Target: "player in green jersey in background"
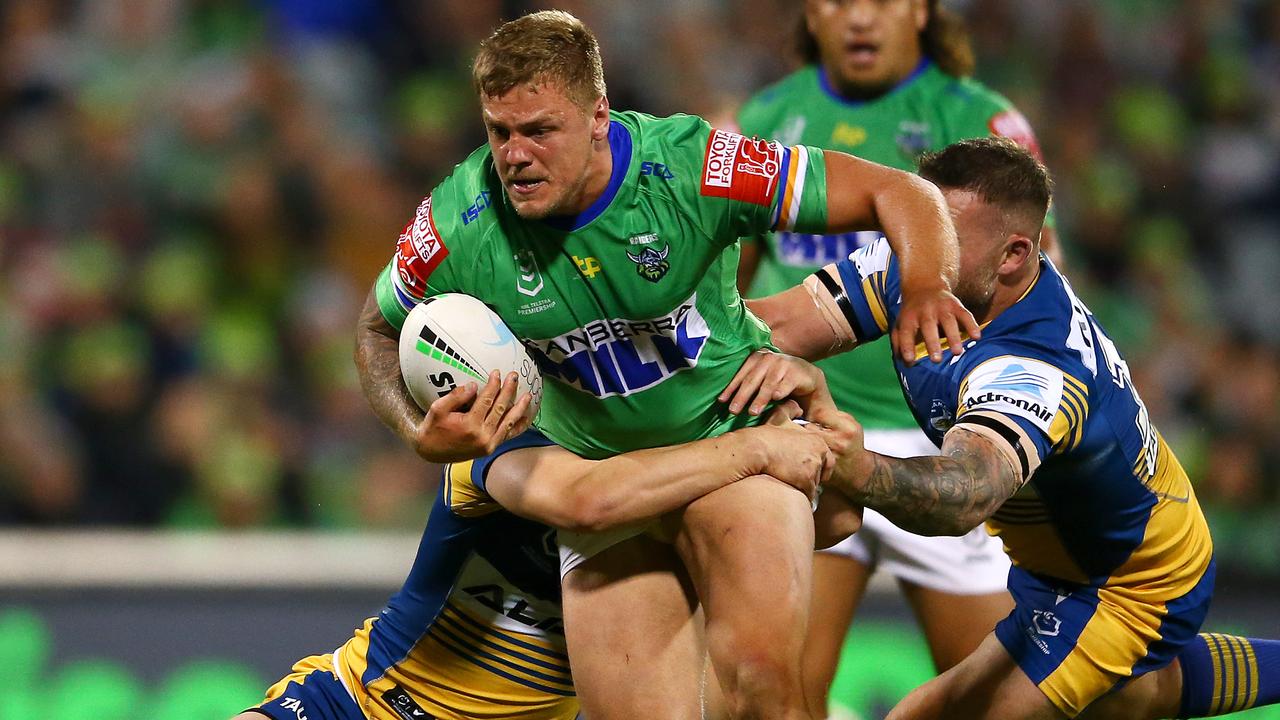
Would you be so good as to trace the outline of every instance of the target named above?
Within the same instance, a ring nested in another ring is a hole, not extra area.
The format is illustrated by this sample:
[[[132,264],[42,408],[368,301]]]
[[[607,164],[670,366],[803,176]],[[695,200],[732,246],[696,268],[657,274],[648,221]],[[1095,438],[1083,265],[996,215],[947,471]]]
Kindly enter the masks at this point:
[[[960,19],[939,6],[938,0],[806,0],[797,36],[805,66],[751,98],[737,115],[741,132],[786,143],[805,143],[841,151],[893,167],[914,171],[918,156],[962,139],[992,134],[1007,136],[1038,153],[1029,125],[1007,100],[968,77],[973,71],[972,53]],[[1008,565],[999,542],[979,528],[963,538],[920,538],[894,526],[877,513],[868,511],[861,532],[815,558],[814,587],[805,674],[810,693],[826,698],[851,621],[873,571],[878,567],[894,575],[923,628],[938,672],[948,669],[971,652],[1012,605],[1004,586]],[[856,416],[866,429],[868,446],[888,455],[907,456],[936,453],[903,400],[887,346],[843,355],[821,362],[838,405]],[[740,284],[748,297],[769,295],[797,285],[818,268],[839,261],[879,236],[874,232],[817,235],[785,231],[743,241]],[[1047,227],[1042,245],[1055,248],[1053,230]]]
[[[744,424],[715,399],[749,352],[768,343],[768,328],[746,311],[736,290],[737,237],[780,229],[835,233],[879,225],[903,260],[904,311],[894,341],[901,354],[914,358],[917,329],[936,359],[941,357],[940,334],[953,344],[980,331],[949,289],[957,274],[954,230],[937,189],[913,175],[834,152],[748,139],[691,116],[660,118],[609,108],[597,42],[584,25],[567,13],[548,10],[506,23],[482,44],[472,71],[489,140],[431,192],[401,235],[394,255],[366,302],[358,331],[357,361],[364,390],[379,417],[429,461],[459,461],[484,455],[519,426],[527,402],[504,408],[499,421],[476,426],[466,411],[477,390],[460,371],[456,389],[424,415],[406,393],[397,364],[399,328],[411,306],[439,293],[464,292],[489,303],[532,353],[546,380],[538,428],[555,443],[589,459],[716,436]],[[638,526],[622,534],[560,533],[565,634],[584,715],[591,718],[700,717],[693,609],[700,602],[706,618],[706,643],[721,685],[738,717],[807,718],[815,714],[804,694],[800,665],[808,610],[814,525],[808,497],[766,476],[754,476],[696,499],[663,529],[675,545],[659,543]],[[690,668],[674,683],[672,661]]]

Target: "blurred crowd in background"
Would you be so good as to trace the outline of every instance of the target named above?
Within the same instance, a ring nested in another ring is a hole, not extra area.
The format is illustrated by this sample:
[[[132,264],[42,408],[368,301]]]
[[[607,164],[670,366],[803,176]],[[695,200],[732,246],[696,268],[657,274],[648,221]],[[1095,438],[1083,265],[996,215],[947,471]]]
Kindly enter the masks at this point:
[[[749,94],[794,68],[791,46],[800,0],[685,0],[520,2],[507,0],[25,0],[0,6],[0,525],[380,528],[421,526],[436,483],[435,473],[378,424],[362,397],[351,358],[357,311],[421,197],[484,138],[468,76],[474,46],[502,20],[550,5],[578,13],[601,38],[612,105],[660,114],[685,111],[723,119]],[[1155,422],[1183,459],[1209,512],[1223,559],[1280,574],[1280,130],[1280,3],[1275,0],[1106,0],[1101,2],[972,0],[946,3],[970,21],[980,79],[1010,97],[1034,125],[1057,184],[1057,212],[1071,280],[1125,353]]]

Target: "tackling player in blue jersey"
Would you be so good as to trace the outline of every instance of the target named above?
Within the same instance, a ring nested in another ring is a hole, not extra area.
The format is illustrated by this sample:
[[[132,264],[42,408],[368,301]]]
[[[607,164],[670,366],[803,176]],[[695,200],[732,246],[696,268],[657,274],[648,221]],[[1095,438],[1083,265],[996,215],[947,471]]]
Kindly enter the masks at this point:
[[[982,339],[967,341],[963,356],[945,352],[941,363],[896,361],[901,384],[919,425],[942,450],[942,455],[897,459],[864,450],[860,424],[835,408],[817,369],[786,355],[755,353],[723,396],[758,410],[767,400],[798,395],[838,458],[829,486],[914,533],[958,536],[983,522],[1001,539],[1013,563],[1007,583],[1017,606],[969,658],[910,694],[889,716],[892,720],[935,718],[1048,719],[1081,717],[1127,719],[1214,716],[1280,700],[1280,642],[1200,633],[1215,582],[1210,534],[1185,471],[1151,423],[1122,356],[1062,275],[1040,254],[1038,240],[1050,196],[1050,180],[1042,165],[1010,141],[990,138],[960,142],[922,160],[920,174],[940,187],[953,214],[961,249],[961,280],[955,293],[982,324]],[[771,325],[777,347],[805,357],[820,357],[875,339],[893,324],[899,295],[896,258],[881,241],[815,273],[804,284],[751,305]]]
[[[528,720],[572,720],[580,711],[565,641],[556,530],[604,532],[651,521],[708,493],[764,471],[806,494],[813,494],[831,456],[821,438],[788,421],[799,409],[783,406],[769,423],[674,447],[641,450],[598,461],[581,459],[532,430],[505,442],[483,458],[447,465],[416,556],[403,587],[377,616],[366,620],[353,636],[331,653],[305,658],[267,692],[263,703],[234,720],[381,720],[505,718]],[[628,669],[636,689],[662,686],[689,695],[678,704],[697,706],[697,677],[688,677],[690,668],[700,668],[703,651],[691,626],[678,642],[655,642],[645,649],[645,666]],[[498,432],[500,418],[514,401],[515,384],[509,381],[501,393],[495,374],[467,415]],[[652,716],[671,717],[676,703],[656,698],[648,702]],[[676,553],[672,546],[645,538],[643,550],[664,557]],[[855,518],[845,517],[825,542],[833,542],[857,527]],[[646,605],[632,608],[637,623],[671,608]]]

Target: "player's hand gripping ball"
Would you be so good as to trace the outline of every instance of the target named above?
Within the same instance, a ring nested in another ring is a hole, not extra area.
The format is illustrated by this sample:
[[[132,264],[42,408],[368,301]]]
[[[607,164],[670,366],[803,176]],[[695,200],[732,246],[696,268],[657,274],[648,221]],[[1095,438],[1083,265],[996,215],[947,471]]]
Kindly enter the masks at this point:
[[[411,310],[401,330],[399,345],[400,366],[405,385],[420,408],[427,411],[433,402],[458,386],[472,381],[483,387],[491,371],[498,370],[504,378],[511,371],[519,375],[516,400],[526,394],[532,394],[528,417],[536,417],[542,397],[542,377],[525,348],[514,336],[501,318],[479,300],[466,294],[448,293],[428,298]]]

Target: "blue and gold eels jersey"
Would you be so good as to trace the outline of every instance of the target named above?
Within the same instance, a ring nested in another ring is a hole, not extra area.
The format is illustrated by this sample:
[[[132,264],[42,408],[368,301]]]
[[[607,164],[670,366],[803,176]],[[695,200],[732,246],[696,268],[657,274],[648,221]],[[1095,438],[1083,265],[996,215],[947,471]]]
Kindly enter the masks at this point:
[[[571,720],[579,711],[564,640],[560,596],[558,549],[552,529],[505,512],[485,491],[485,477],[492,461],[511,450],[552,444],[532,430],[503,444],[491,456],[446,466],[440,493],[432,510],[415,559],[405,583],[382,610],[330,656],[307,658],[294,667],[294,673],[268,691],[268,700],[284,692],[289,680],[299,681],[314,669],[330,669],[368,720],[506,718],[533,720]]]
[[[1042,257],[1037,278],[1023,296],[983,328],[980,341],[967,341],[963,356],[945,352],[941,363],[931,363],[922,347],[913,367],[896,360],[901,385],[919,425],[939,447],[947,430],[962,422],[985,427],[987,436],[1004,438],[1011,445],[1028,480],[988,521],[989,531],[1001,538],[1014,565],[1034,574],[1072,584],[1130,588],[1136,599],[1178,596],[1196,584],[1212,561],[1212,545],[1207,525],[1183,468],[1151,423],[1125,363],[1102,328],[1052,264]],[[896,319],[901,299],[898,262],[883,238],[836,264],[849,304],[843,306],[859,343],[884,335]]]

